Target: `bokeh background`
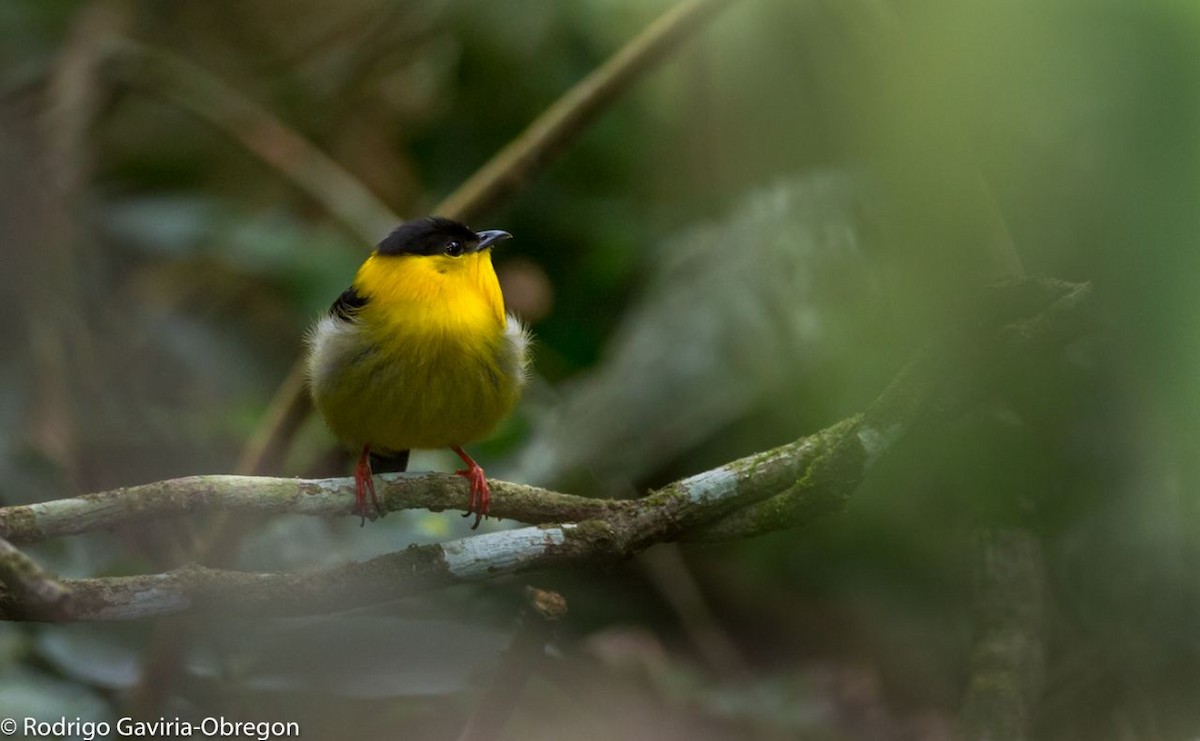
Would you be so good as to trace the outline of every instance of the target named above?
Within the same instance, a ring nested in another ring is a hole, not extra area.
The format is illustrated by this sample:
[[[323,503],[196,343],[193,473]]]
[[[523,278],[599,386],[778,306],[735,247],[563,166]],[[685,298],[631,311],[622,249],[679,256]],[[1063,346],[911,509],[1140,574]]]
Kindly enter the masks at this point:
[[[940,0],[740,0],[640,81],[523,188],[471,224],[516,234],[495,257],[509,303],[536,332],[536,376],[519,412],[475,451],[492,474],[584,494],[623,497],[817,430],[864,408],[915,351],[954,326],[985,284],[1011,271],[1010,246],[1027,272],[1094,284],[1085,331],[1067,346],[1035,359],[973,410],[908,437],[872,473],[845,511],[798,530],[717,546],[662,547],[628,563],[535,575],[334,615],[297,619],[206,618],[116,625],[0,625],[0,715],[111,721],[121,716],[298,720],[307,738],[454,738],[493,680],[499,654],[517,629],[526,583],[561,592],[571,611],[554,629],[549,665],[526,683],[503,738],[952,739],[972,682],[972,652],[981,635],[977,581],[981,533],[1017,530],[1039,545],[1029,640],[1043,660],[1019,681],[1035,700],[1015,739],[1184,739],[1200,735],[1200,314],[1195,286],[1200,260],[1200,9],[1182,0],[1019,0],[1002,4]],[[301,347],[305,329],[344,287],[384,225],[361,194],[403,217],[423,215],[576,82],[672,5],[660,1],[376,0],[165,3],[148,0],[5,0],[0,18],[0,499],[20,504],[177,476],[231,471]],[[280,517],[248,526],[232,561],[244,569],[302,569],[469,534],[455,514],[411,512],[367,525]],[[186,563],[204,522],[191,520],[55,541],[29,550],[46,568],[70,577],[156,572]],[[318,420],[310,420],[272,473],[335,476],[348,471]],[[450,470],[454,460],[437,451],[415,455],[412,468]],[[337,163],[338,176],[309,166],[310,148]],[[271,115],[279,127],[245,114],[247,104]]]

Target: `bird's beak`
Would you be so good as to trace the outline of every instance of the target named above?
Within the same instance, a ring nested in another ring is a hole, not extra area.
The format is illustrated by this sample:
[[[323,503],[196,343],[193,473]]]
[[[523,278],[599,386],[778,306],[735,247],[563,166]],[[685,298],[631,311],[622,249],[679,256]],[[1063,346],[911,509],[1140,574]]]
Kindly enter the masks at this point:
[[[498,242],[512,238],[511,234],[502,230],[485,230],[477,233],[479,240],[474,251],[480,251],[491,248]]]

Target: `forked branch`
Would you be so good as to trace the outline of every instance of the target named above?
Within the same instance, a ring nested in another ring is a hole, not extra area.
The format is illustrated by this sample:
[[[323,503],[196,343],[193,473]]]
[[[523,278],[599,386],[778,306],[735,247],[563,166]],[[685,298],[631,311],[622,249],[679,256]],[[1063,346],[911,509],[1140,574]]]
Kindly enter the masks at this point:
[[[988,391],[991,379],[1013,370],[1022,355],[1059,344],[1078,333],[1078,308],[1091,287],[1043,279],[1021,279],[995,286],[981,310],[958,332],[918,354],[865,411],[814,434],[673,483],[639,500],[599,501],[503,482],[494,482],[494,514],[537,524],[433,545],[415,546],[366,561],[299,573],[255,573],[191,566],[160,574],[54,581],[70,594],[50,608],[29,589],[11,589],[0,601],[0,618],[52,620],[127,620],[196,610],[293,616],[348,609],[443,587],[548,567],[588,564],[624,558],[659,542],[743,538],[804,523],[842,508],[874,463],[917,424],[961,412]],[[203,510],[281,512],[328,516],[352,513],[351,483],[341,479],[314,481],[223,476],[180,479],[53,502],[0,509],[0,536],[21,543]],[[386,509],[461,507],[467,498],[460,478],[428,474],[385,477],[383,498]],[[26,556],[12,548],[0,554],[0,577],[31,573]]]

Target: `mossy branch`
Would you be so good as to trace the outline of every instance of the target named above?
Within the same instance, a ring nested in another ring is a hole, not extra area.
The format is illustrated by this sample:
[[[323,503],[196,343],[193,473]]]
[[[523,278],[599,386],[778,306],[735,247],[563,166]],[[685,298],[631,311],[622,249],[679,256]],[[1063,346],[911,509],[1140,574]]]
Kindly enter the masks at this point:
[[[0,577],[8,591],[7,599],[17,604],[17,618],[54,621],[74,617],[75,608],[70,590],[45,571],[34,561],[16,548],[6,539],[0,538]]]
[[[0,532],[13,543],[28,544],[52,538],[112,529],[176,516],[221,512],[266,515],[297,514],[321,517],[356,516],[353,479],[297,479],[216,474],[178,478],[34,504],[0,508]],[[630,502],[590,499],[502,481],[492,481],[492,515],[532,524],[582,520],[606,516]],[[377,474],[376,485],[385,513],[409,509],[442,510],[460,508],[467,502],[466,481],[458,476],[435,473]]]
[[[9,619],[122,620],[201,610],[246,614],[298,615],[349,609],[443,587],[538,569],[622,559],[660,542],[743,538],[804,523],[842,508],[874,463],[919,423],[961,411],[987,392],[992,376],[1012,370],[1017,356],[1069,338],[1088,286],[1041,279],[1022,279],[995,286],[980,313],[966,321],[963,330],[919,353],[867,410],[812,435],[669,484],[639,500],[596,500],[505,482],[494,481],[492,513],[534,525],[432,545],[415,546],[366,561],[300,573],[255,573],[190,566],[161,574],[56,581],[69,596],[51,613],[27,590],[11,589],[0,601],[0,617]],[[347,479],[308,480],[226,476],[197,476],[38,504],[0,509],[0,536],[23,543],[206,510],[331,516],[352,514],[353,484]],[[438,474],[380,476],[385,510],[462,508],[467,499],[463,480]],[[0,578],[30,585],[52,580],[28,569],[28,558],[12,547],[0,555]]]

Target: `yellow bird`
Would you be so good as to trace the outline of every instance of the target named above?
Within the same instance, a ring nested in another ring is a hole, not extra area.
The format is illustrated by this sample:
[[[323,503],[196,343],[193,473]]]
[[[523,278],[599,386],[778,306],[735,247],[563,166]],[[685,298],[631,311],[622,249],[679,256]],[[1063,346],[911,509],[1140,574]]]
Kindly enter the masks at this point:
[[[465,516],[475,513],[474,529],[489,509],[490,491],[482,469],[461,446],[486,436],[515,405],[524,382],[529,335],[518,319],[505,313],[503,298],[491,259],[491,248],[512,235],[498,230],[476,232],[455,221],[437,216],[403,223],[384,238],[359,269],[351,285],[309,332],[307,368],[313,402],[336,437],[360,454],[355,471],[357,509],[365,522],[368,492],[377,511],[383,514],[374,490],[372,463],[389,471],[405,471],[410,449],[451,448],[467,465],[457,473],[469,481],[470,496]]]

